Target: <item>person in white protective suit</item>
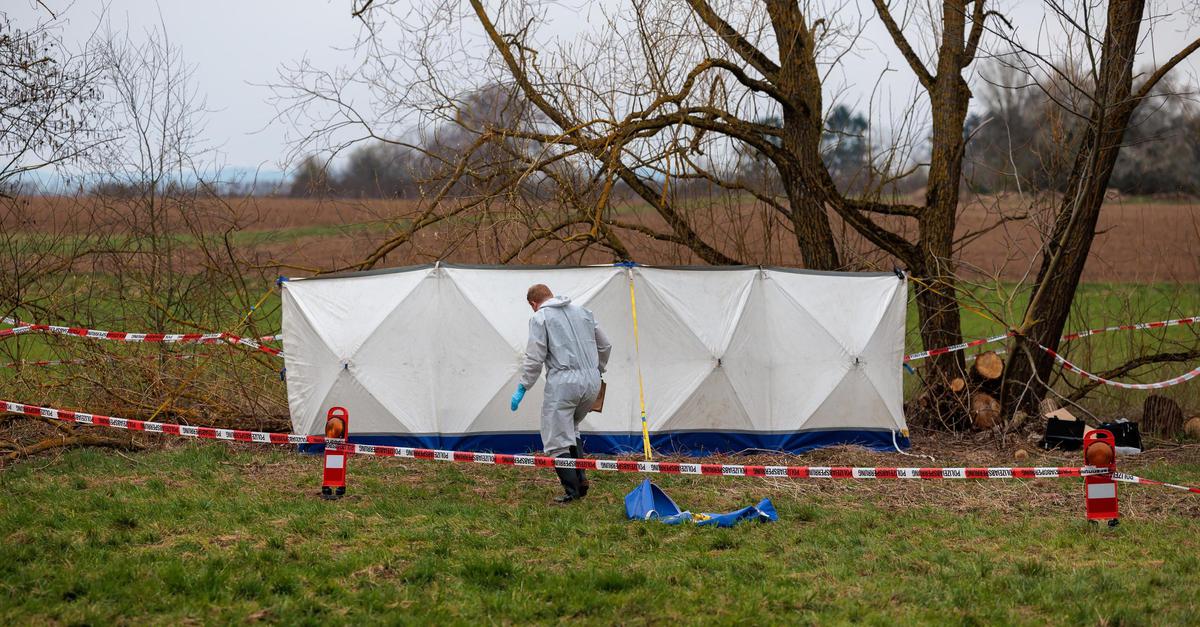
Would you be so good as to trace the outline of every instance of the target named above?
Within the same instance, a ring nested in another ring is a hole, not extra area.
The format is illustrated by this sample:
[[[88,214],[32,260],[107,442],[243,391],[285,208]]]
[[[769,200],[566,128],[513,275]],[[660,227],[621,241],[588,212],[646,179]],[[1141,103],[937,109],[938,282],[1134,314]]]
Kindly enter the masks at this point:
[[[601,379],[611,352],[611,345],[590,311],[572,303],[568,297],[555,297],[547,286],[538,283],[527,291],[527,301],[535,313],[529,320],[529,337],[522,366],[521,379],[511,401],[511,410],[516,411],[526,391],[533,386],[545,367],[547,381],[541,415],[541,436],[544,452],[553,457],[568,455],[576,459],[582,455],[578,427],[592,407],[600,391]],[[555,468],[566,495],[555,498],[556,502],[565,503],[584,497],[587,493],[589,485],[583,470]]]

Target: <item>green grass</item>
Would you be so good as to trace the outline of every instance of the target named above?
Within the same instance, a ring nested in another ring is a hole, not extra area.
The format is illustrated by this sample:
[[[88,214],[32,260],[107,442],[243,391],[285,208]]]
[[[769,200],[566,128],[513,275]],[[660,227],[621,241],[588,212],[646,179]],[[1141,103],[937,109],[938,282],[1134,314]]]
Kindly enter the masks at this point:
[[[320,459],[276,451],[240,451],[218,443],[190,444],[131,457],[100,450],[74,451],[0,470],[0,623],[228,623],[262,619],[283,623],[538,623],[577,618],[592,624],[686,622],[739,623],[1120,624],[1192,622],[1200,609],[1193,585],[1200,576],[1200,522],[1190,501],[1175,501],[1161,514],[1129,518],[1119,529],[1091,528],[1080,519],[1077,480],[1028,482],[998,492],[997,483],[877,484],[772,483],[743,479],[664,477],[656,479],[686,509],[723,511],[771,496],[782,520],[728,530],[624,521],[621,496],[640,478],[601,473],[586,501],[567,507],[549,505],[557,483],[546,471],[369,459],[352,459],[349,498],[331,504],[316,498]],[[1155,469],[1163,479],[1198,481],[1200,465]],[[1148,487],[1124,487],[1126,499],[1149,498]]]
[[[1082,283],[1077,292],[1065,333],[1124,324],[1155,321],[1200,315],[1200,284],[1171,284],[1103,283]],[[1088,371],[1100,373],[1120,365],[1134,357],[1162,352],[1184,352],[1200,346],[1200,324],[1145,331],[1111,332],[1062,344],[1060,351],[1072,361]],[[1009,327],[1019,326],[1029,298],[1028,290],[1017,290],[1011,283],[964,288],[969,295],[962,299],[961,317],[963,336],[966,341],[1003,334]],[[1132,417],[1137,415],[1146,393],[1102,387],[1091,392],[1083,405],[1104,417]],[[1130,382],[1147,382],[1168,379],[1195,367],[1194,363],[1168,363],[1144,367],[1119,379]],[[923,350],[919,333],[919,320],[910,285],[910,300],[907,318],[906,353]],[[1186,411],[1200,409],[1200,389],[1192,384],[1167,389],[1164,393],[1183,405]],[[1051,382],[1064,396],[1084,380],[1072,374],[1063,374]],[[910,398],[921,388],[918,377],[905,375],[906,396]],[[967,355],[1007,348],[1007,343],[1001,342],[967,350]]]
[[[1149,284],[1096,282],[1080,284],[1065,333],[1129,323],[1154,321],[1200,314],[1200,284]],[[997,335],[1006,331],[1011,326],[1019,326],[1029,299],[1028,290],[1015,290],[1011,283],[968,288],[961,314],[963,338],[969,340]],[[910,287],[906,351],[913,352],[920,350],[919,321],[915,302],[911,298],[914,288]],[[1112,335],[1089,338],[1087,342],[1108,342],[1115,345],[1127,343],[1130,333],[1117,333]],[[1114,359],[1121,359],[1124,355],[1113,355]]]

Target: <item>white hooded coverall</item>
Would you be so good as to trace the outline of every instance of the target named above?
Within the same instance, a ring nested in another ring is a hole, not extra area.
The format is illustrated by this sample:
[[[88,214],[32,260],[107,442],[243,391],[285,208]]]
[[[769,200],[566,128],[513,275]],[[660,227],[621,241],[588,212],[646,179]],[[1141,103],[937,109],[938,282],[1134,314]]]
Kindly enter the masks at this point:
[[[599,393],[601,376],[604,371],[611,352],[611,345],[597,323],[591,311],[571,303],[568,297],[553,297],[542,303],[529,322],[529,337],[523,363],[520,384],[530,390],[545,366],[547,380],[541,416],[541,436],[544,451],[551,456],[565,455],[570,447],[577,444],[579,423],[586,417]]]

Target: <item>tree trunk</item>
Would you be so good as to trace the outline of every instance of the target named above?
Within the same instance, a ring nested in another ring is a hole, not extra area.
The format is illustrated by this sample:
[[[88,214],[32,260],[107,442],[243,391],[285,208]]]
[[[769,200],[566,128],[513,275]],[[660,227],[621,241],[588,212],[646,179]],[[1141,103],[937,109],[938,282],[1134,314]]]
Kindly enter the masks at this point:
[[[929,90],[932,109],[932,147],[924,211],[919,216],[918,260],[907,260],[914,277],[924,283],[916,288],[920,332],[924,348],[934,348],[962,343],[961,319],[956,288],[953,242],[961,180],[964,143],[963,129],[971,92],[962,76],[964,57],[966,13],[961,3],[944,2],[943,33],[939,51],[937,73]],[[952,378],[961,375],[964,363],[962,352],[938,355],[930,361],[934,378]]]
[[[922,345],[927,349],[953,345],[962,342],[959,306],[957,299],[947,292],[943,284],[939,284],[936,292],[918,283],[915,287],[915,295]],[[951,380],[964,374],[963,352],[954,352],[934,356],[929,359],[930,371],[927,378],[932,381]],[[945,279],[953,286],[953,277]]]
[[[800,252],[806,268],[817,270],[840,270],[840,261],[831,226],[825,208],[825,196],[810,183],[799,173],[805,171],[812,172],[811,168],[798,165],[794,167],[780,168],[790,205],[790,218]]]
[[[1109,2],[1106,29],[1094,102],[1082,136],[1052,234],[1043,251],[1042,261],[1022,327],[1027,338],[1018,338],[1014,344],[1001,399],[1006,411],[1035,407],[1045,395],[1055,359],[1029,341],[1057,350],[1084,267],[1088,258],[1106,189],[1120,151],[1123,135],[1136,104],[1132,98],[1132,72],[1145,0]]]
[[[820,154],[820,143],[824,128],[822,113],[822,85],[816,62],[815,42],[803,13],[795,1],[769,0],[767,7],[779,46],[779,65],[777,85],[789,104],[783,107],[782,143],[786,153],[795,157],[784,163],[776,163],[789,200],[790,216],[797,242],[807,269],[834,270],[840,268],[840,262],[826,208],[829,193],[836,191],[825,189],[820,176],[825,170]]]
[[[1157,395],[1149,395],[1144,402],[1143,415],[1139,425],[1142,432],[1170,439],[1184,431],[1184,415],[1182,409],[1176,402],[1169,398]]]

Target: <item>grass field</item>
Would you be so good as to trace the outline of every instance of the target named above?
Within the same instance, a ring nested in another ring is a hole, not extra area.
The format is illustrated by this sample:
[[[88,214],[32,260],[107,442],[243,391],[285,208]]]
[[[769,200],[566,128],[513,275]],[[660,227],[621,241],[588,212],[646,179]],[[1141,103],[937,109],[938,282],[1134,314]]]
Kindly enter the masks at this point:
[[[772,497],[782,519],[728,530],[625,521],[621,498],[640,478],[608,474],[593,476],[593,495],[571,507],[548,504],[558,487],[552,473],[527,469],[436,465],[428,462],[352,459],[349,498],[333,503],[318,500],[320,458],[279,451],[238,449],[218,443],[188,443],[134,457],[81,449],[0,472],[0,623],[224,623],[262,620],[285,623],[525,623],[580,619],[593,624],[691,622],[733,623],[1124,624],[1192,622],[1200,609],[1193,585],[1200,575],[1200,499],[1145,486],[1121,486],[1127,518],[1117,529],[1091,527],[1082,520],[1079,480],[873,483],[770,482],[754,479],[662,477],[655,479],[685,508],[720,512]],[[1137,472],[1170,480],[1200,482],[1200,457],[1193,448],[1186,459],[1140,461]],[[801,461],[814,464],[834,458],[865,464],[895,458],[842,449]],[[1041,459],[1030,462],[1069,463],[1067,458]]]
[[[833,482],[671,477],[656,479],[685,509],[722,512],[772,497],[781,521],[725,530],[625,521],[621,498],[640,478],[629,475],[595,475],[592,496],[567,508],[548,503],[559,487],[546,471],[372,459],[352,460],[350,497],[333,504],[317,498],[321,459],[281,450],[212,443],[159,442],[139,434],[152,448],[142,454],[78,449],[38,456],[0,470],[0,624],[219,623],[546,623],[574,619],[593,624],[695,623],[1050,624],[1187,624],[1200,614],[1200,497],[1147,486],[1120,486],[1125,522],[1117,529],[1093,528],[1083,521],[1080,480],[956,482]],[[0,342],[1,360],[90,357],[85,366],[0,370],[0,395],[17,400],[124,413],[126,378],[150,391],[147,409],[193,374],[193,361],[154,360],[159,353],[220,354],[196,382],[236,397],[253,389],[253,418],[287,417],[282,384],[270,360],[244,372],[245,358],[225,347],[123,345],[49,336],[21,336]],[[1130,202],[1107,209],[1067,331],[1200,314],[1199,206]],[[233,208],[243,226],[227,234],[233,247],[267,266],[332,267],[357,260],[388,234],[388,202],[334,203],[273,199]],[[183,331],[182,327],[152,328],[156,280],[144,276],[119,285],[108,266],[22,287],[22,300],[61,317],[53,321],[23,308],[14,313],[37,322],[84,324],[120,331]],[[966,340],[993,335],[1018,321],[1028,294],[1011,293],[1030,257],[1030,231],[988,234],[964,252],[964,263],[1003,280],[969,287],[962,320]],[[1076,465],[1078,454],[1042,454],[1023,438],[915,434],[913,452],[937,455],[937,466],[1008,466],[1017,447],[1032,451],[1028,465]],[[1196,347],[1200,327],[1178,327],[1144,333],[1113,333],[1070,344],[1070,357],[1085,368],[1101,372],[1136,354]],[[171,315],[206,329],[231,330],[248,304],[219,283],[183,292]],[[1200,445],[1159,442],[1153,451],[1122,463],[1122,469],[1156,479],[1200,486]],[[51,199],[37,199],[48,239],[11,232],[8,241],[26,254],[77,248],[98,237],[71,227]],[[838,447],[779,463],[888,466],[933,462]],[[1136,417],[1146,394],[1097,390],[1083,404],[1106,417]],[[385,266],[428,261],[447,247],[436,230]],[[279,330],[278,296],[272,296],[256,314],[252,335]],[[1200,411],[1200,384],[1167,390],[1191,415]],[[1127,380],[1167,379],[1193,366],[1174,363],[1143,371]],[[200,242],[184,232],[171,236],[186,270],[199,266],[186,254]],[[117,228],[103,240],[123,250],[142,242]],[[963,228],[983,227],[993,216],[969,207]],[[639,260],[672,262],[665,252],[644,244]],[[912,310],[907,349],[921,349]],[[468,262],[478,251],[465,246],[451,260]],[[767,256],[770,263],[795,264],[796,259]],[[554,261],[531,253],[521,263]]]

